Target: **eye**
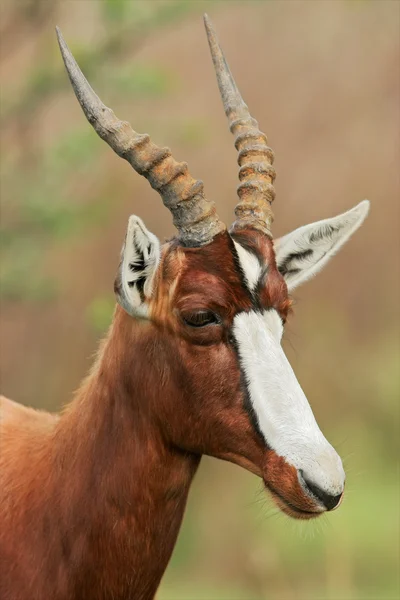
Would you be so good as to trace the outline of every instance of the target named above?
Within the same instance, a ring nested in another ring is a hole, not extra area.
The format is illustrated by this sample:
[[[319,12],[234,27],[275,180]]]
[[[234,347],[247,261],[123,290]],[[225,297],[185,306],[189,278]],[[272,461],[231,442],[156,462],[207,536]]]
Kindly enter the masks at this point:
[[[204,327],[208,325],[219,325],[220,321],[219,317],[211,311],[207,311],[198,311],[190,313],[182,314],[182,319],[186,325],[197,328]]]

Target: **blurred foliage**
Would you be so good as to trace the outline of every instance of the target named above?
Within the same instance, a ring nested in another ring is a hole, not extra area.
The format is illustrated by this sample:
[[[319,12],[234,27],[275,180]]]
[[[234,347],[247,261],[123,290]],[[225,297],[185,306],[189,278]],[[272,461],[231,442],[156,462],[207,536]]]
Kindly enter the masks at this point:
[[[174,131],[178,131],[179,141],[184,143],[189,146],[198,147],[204,146],[206,144],[210,137],[206,122],[202,120],[193,118],[189,119],[182,119]]]
[[[104,0],[103,5],[103,12],[104,16],[107,21],[112,21],[120,23],[122,21],[127,18],[128,15],[131,8],[134,3],[129,3],[124,0]]]
[[[7,189],[7,198],[3,205],[1,231],[1,243],[2,257],[0,275],[0,292],[3,297],[16,299],[18,295],[23,300],[36,300],[53,299],[56,288],[55,282],[44,276],[42,272],[44,254],[54,240],[84,231],[103,222],[109,209],[109,204],[98,198],[86,198],[84,203],[78,204],[71,199],[68,188],[71,173],[84,173],[95,159],[98,148],[96,137],[90,130],[70,132],[43,153],[34,169],[27,168],[23,178],[19,176],[20,166],[9,167],[5,161],[1,168],[2,186]],[[37,291],[51,288],[51,293]]]
[[[97,297],[91,302],[87,308],[86,314],[88,323],[92,330],[97,334],[104,334],[110,325],[111,323],[115,305],[115,296],[107,294],[109,295],[102,295]]]
[[[156,34],[159,29],[179,20],[189,13],[200,8],[210,5],[210,1],[198,0],[177,0],[154,2],[148,2],[144,0],[137,0],[133,2],[122,0],[105,0],[99,4],[104,18],[107,33],[96,46],[81,46],[68,42],[76,59],[87,78],[93,81],[96,70],[105,62],[115,61],[124,56],[128,49],[131,50],[133,44],[137,49],[148,36]],[[61,68],[60,63],[59,51],[53,39],[46,38],[37,66],[30,72],[24,90],[17,93],[13,92],[8,96],[1,93],[0,117],[2,122],[20,118],[27,112],[31,114],[46,97],[60,90],[65,84],[65,74]],[[215,4],[215,0],[210,0]]]
[[[135,65],[122,67],[110,74],[109,82],[111,87],[115,89],[116,93],[123,94],[127,94],[133,97],[144,97],[161,96],[174,90],[177,85],[177,79],[174,72],[160,67],[156,65]]]
[[[36,301],[40,302],[53,300],[57,293],[56,281],[52,278],[44,275],[41,271],[40,264],[41,249],[39,244],[32,244],[32,240],[28,241],[18,240],[18,249],[10,250],[2,259],[0,267],[0,290],[3,299],[10,301],[16,301],[20,300],[29,301]]]

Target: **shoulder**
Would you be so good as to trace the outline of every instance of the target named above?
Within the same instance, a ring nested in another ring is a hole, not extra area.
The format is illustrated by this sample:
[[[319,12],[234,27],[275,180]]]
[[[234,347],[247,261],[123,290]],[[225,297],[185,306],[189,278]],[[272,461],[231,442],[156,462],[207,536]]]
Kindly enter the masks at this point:
[[[2,428],[11,425],[15,427],[21,426],[22,428],[27,426],[40,427],[47,427],[54,424],[58,420],[58,416],[45,411],[35,409],[28,407],[9,399],[4,396],[0,395],[0,427]]]

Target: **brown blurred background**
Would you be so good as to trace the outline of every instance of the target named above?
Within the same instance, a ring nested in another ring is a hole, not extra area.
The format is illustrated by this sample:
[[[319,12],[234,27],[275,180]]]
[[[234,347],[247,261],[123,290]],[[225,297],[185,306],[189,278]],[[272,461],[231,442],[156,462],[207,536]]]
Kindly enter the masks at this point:
[[[29,0],[2,3],[0,15],[1,47],[1,389],[6,396],[36,407],[58,410],[71,396],[88,369],[97,346],[110,321],[113,307],[113,280],[129,214],[137,213],[162,240],[173,232],[171,219],[156,193],[98,138],[86,121],[71,90],[56,43],[54,25],[59,24],[80,65],[106,103],[141,132],[149,132],[157,143],[170,145],[176,158],[188,161],[193,175],[204,178],[208,195],[217,201],[221,218],[231,223],[237,182],[236,155],[221,106],[201,18],[205,9],[211,15],[240,88],[276,153],[275,235],[280,235],[296,227],[344,211],[365,198],[371,199],[371,214],[363,226],[317,278],[295,291],[295,313],[286,330],[285,349],[323,430],[344,458],[348,476],[346,499],[339,511],[314,523],[298,524],[278,515],[255,477],[229,464],[205,458],[192,490],[183,529],[159,594],[159,600],[349,600],[398,598],[399,507],[398,446],[399,341],[398,334],[399,280],[399,54],[400,4],[395,1],[287,1],[232,2],[92,0],[54,2]]]

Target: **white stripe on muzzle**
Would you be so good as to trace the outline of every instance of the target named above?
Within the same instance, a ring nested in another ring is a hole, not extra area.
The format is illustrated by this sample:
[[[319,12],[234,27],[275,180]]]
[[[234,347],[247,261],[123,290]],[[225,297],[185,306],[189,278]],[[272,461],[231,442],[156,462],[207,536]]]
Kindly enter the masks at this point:
[[[283,457],[298,470],[303,471],[306,477],[327,493],[334,495],[342,493],[345,477],[340,457],[324,437],[316,422],[310,406],[281,347],[283,328],[280,317],[274,308],[263,312],[243,312],[236,315],[233,324],[233,334],[237,345],[241,367],[246,381],[250,400],[266,443],[279,455]]]

